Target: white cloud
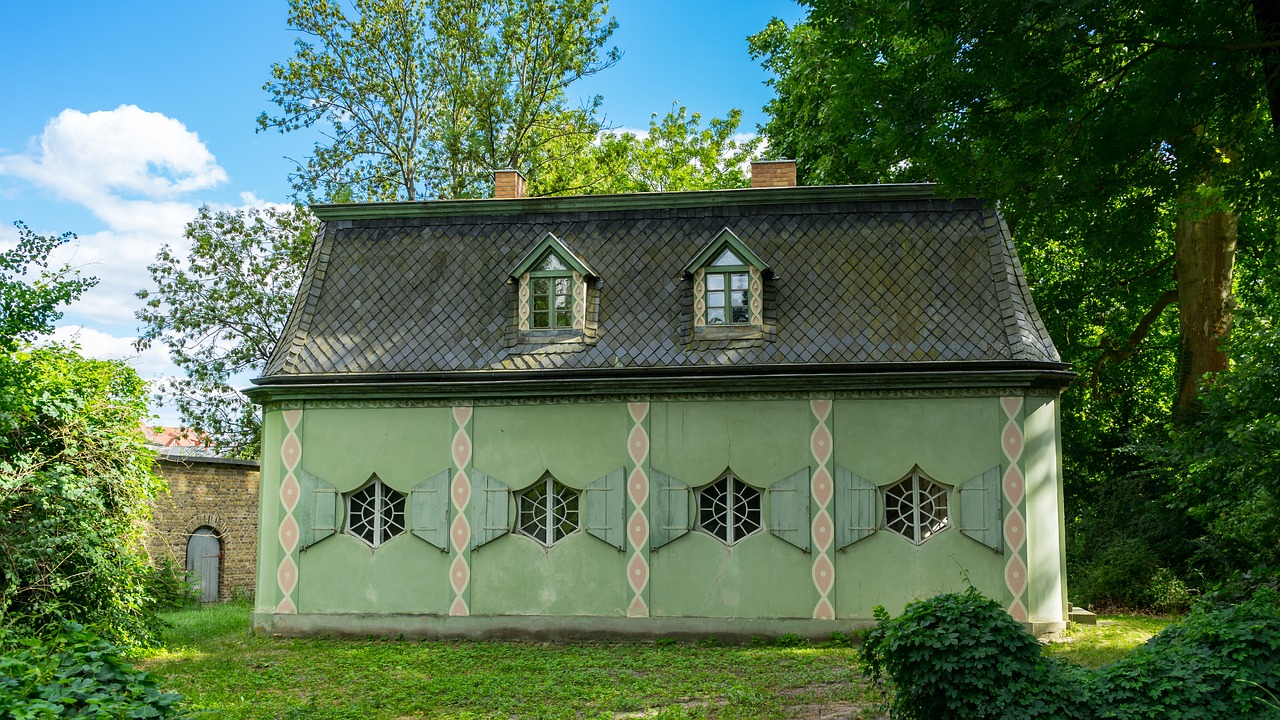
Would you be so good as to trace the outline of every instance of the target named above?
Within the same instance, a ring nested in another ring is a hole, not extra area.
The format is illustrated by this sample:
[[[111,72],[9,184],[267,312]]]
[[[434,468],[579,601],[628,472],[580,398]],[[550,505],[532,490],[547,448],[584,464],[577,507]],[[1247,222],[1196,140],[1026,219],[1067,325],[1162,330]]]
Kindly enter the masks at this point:
[[[25,179],[66,199],[84,205],[108,222],[103,214],[126,198],[139,197],[155,200],[169,199],[193,191],[211,188],[227,180],[227,175],[195,133],[188,130],[180,121],[130,105],[122,105],[114,110],[85,113],[72,109],[65,110],[46,124],[43,134],[29,153],[0,157],[0,172]]]
[[[145,351],[139,352],[133,348],[135,337],[118,337],[87,326],[61,326],[45,338],[58,343],[79,345],[84,356],[96,359],[123,360],[145,378],[155,378],[178,375],[180,372],[169,359],[167,346],[161,345],[154,345]]]

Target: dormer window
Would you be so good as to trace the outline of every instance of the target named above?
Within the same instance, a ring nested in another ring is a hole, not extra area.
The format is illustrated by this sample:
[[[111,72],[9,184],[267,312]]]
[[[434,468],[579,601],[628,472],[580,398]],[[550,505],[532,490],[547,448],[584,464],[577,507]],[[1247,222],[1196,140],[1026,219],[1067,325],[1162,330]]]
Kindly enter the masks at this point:
[[[684,273],[692,279],[694,339],[725,339],[759,337],[764,328],[764,277],[769,270],[768,266],[729,229],[725,228],[718,233],[686,267]]]
[[[573,273],[555,253],[548,251],[541,262],[529,273],[531,288],[531,300],[530,329],[573,329],[575,325],[574,320]]]
[[[585,261],[553,234],[548,233],[530,249],[512,271],[508,281],[518,284],[516,315],[520,343],[542,343],[587,342],[587,328],[593,325],[588,317],[589,299],[592,284],[598,276]]]

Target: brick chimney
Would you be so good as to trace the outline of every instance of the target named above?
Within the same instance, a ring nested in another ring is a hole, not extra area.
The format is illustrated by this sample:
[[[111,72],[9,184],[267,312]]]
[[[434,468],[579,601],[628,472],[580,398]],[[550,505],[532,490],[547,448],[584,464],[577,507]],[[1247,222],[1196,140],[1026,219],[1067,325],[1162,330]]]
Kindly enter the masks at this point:
[[[751,162],[751,188],[758,188],[795,187],[797,183],[796,178],[796,160],[777,160],[765,161]]]
[[[519,171],[511,169],[494,170],[495,190],[494,188],[494,199],[517,199],[526,197],[526,179]]]

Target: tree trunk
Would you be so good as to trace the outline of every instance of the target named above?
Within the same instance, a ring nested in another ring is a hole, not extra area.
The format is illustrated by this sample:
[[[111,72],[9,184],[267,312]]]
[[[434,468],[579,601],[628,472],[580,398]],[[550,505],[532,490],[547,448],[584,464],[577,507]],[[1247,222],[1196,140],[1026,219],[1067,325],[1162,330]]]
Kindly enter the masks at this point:
[[[1230,331],[1235,302],[1232,296],[1232,278],[1237,236],[1238,215],[1233,210],[1211,209],[1201,202],[1185,198],[1176,220],[1175,233],[1176,281],[1178,293],[1180,348],[1178,359],[1176,413],[1184,415],[1194,413],[1199,407],[1197,396],[1199,385],[1206,374],[1213,374],[1227,367],[1228,357],[1221,345]]]

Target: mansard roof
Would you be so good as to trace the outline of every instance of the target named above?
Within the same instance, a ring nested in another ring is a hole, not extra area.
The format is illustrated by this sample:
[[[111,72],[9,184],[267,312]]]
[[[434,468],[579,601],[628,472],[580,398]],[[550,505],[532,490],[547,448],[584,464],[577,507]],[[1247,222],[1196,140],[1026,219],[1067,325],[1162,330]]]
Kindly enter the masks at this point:
[[[257,385],[327,377],[333,381],[373,376],[389,382],[400,376],[485,377],[550,370],[563,372],[647,368],[689,373],[708,368],[798,369],[820,367],[892,366],[904,371],[921,364],[986,363],[1064,367],[1034,305],[1006,227],[995,210],[976,199],[945,199],[930,184],[777,188],[559,198],[443,201],[315,206],[323,223],[281,340]],[[592,269],[599,334],[594,344],[531,347],[514,343],[517,289],[510,272],[551,233]],[[689,262],[727,229],[765,263],[765,337],[692,342]]]

